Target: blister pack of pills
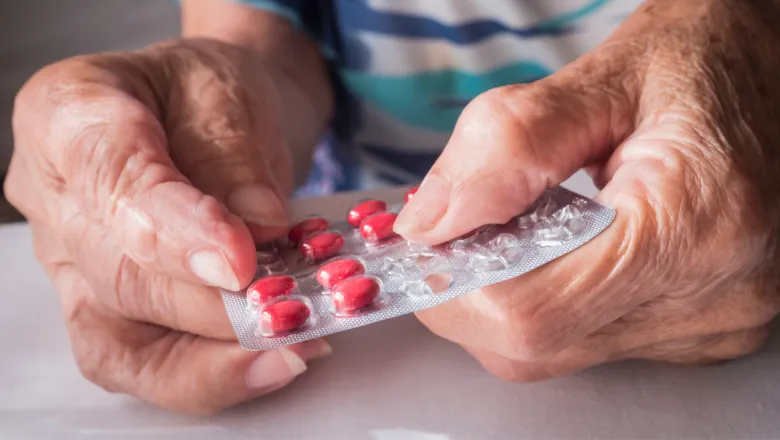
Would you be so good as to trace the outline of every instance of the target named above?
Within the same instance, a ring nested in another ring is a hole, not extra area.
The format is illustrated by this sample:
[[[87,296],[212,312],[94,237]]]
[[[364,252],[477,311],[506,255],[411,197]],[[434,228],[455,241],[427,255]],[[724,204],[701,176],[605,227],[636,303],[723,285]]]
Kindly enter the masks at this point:
[[[331,222],[316,215],[301,219],[291,229],[286,239],[261,246],[257,252],[258,267],[255,279],[245,291],[222,291],[222,297],[230,320],[241,345],[249,350],[266,350],[328,335],[428,308],[482,287],[518,277],[574,250],[598,235],[613,221],[615,213],[613,209],[559,187],[546,191],[529,210],[503,225],[487,225],[447,243],[431,247],[409,242],[393,233],[394,220],[404,203],[391,205],[381,200],[363,200],[355,204],[342,221]],[[414,189],[406,195],[406,202],[414,195]]]

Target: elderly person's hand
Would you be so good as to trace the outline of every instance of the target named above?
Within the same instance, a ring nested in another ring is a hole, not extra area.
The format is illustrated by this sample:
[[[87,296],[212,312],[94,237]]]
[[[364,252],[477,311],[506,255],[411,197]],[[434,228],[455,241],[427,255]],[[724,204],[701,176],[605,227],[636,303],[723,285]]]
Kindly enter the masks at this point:
[[[15,151],[6,184],[7,197],[30,221],[37,255],[59,291],[77,364],[87,378],[111,391],[129,393],[170,409],[207,414],[280,388],[304,371],[308,360],[328,354],[331,348],[321,339],[268,352],[250,352],[240,347],[228,322],[217,287],[236,290],[247,285],[255,274],[255,244],[285,233],[288,222],[286,199],[294,181],[288,144],[299,141],[303,130],[286,127],[282,120],[287,110],[305,118],[307,108],[286,108],[294,103],[292,82],[250,49],[210,40],[185,40],[130,53],[98,55],[67,60],[41,70],[19,93],[14,114]]]
[[[539,380],[620,359],[639,358],[685,363],[708,363],[739,357],[757,350],[768,335],[768,324],[780,309],[778,244],[780,223],[780,3],[773,1],[719,0],[648,0],[606,43],[556,74],[537,83],[495,89],[477,98],[463,113],[450,143],[396,223],[396,229],[408,238],[432,244],[451,239],[484,224],[502,223],[524,210],[545,188],[557,185],[584,166],[602,189],[597,199],[617,209],[616,221],[602,235],[565,257],[521,277],[483,289],[418,314],[420,320],[435,333],[464,347],[495,375],[513,381]]]

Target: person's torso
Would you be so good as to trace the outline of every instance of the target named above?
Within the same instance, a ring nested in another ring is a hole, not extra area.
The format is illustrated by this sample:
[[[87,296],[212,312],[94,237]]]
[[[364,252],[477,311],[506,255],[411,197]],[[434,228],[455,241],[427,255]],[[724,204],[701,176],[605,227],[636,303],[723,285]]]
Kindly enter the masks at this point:
[[[305,4],[301,21],[315,24],[315,30],[332,65],[338,91],[334,132],[335,155],[341,159],[358,156],[365,186],[367,176],[389,183],[406,183],[418,180],[425,174],[446,143],[461,111],[470,100],[486,90],[505,85],[531,82],[545,77],[601,43],[643,0],[334,0],[328,1],[302,0],[296,3]]]

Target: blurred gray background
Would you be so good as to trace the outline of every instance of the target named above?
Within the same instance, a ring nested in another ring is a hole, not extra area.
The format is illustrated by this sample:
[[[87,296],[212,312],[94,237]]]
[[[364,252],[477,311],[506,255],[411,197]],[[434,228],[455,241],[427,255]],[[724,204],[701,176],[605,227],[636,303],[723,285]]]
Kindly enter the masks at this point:
[[[13,147],[11,119],[14,96],[27,79],[40,68],[54,61],[79,54],[141,47],[152,42],[176,36],[179,31],[178,3],[172,0],[0,0],[0,178],[4,179]],[[0,200],[0,222],[19,220],[18,214],[8,205],[3,196]]]

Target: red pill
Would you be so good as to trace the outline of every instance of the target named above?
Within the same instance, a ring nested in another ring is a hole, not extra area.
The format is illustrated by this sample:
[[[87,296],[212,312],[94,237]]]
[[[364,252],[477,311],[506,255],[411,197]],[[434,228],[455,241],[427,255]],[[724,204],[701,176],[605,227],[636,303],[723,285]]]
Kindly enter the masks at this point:
[[[306,259],[313,260],[321,260],[329,258],[337,254],[344,244],[344,238],[339,232],[327,231],[319,233],[308,238],[301,244],[301,253]]]
[[[375,243],[395,235],[393,228],[397,215],[396,213],[388,212],[383,212],[371,216],[365,219],[360,226],[360,232],[363,238],[370,242]]]
[[[358,204],[351,209],[348,215],[348,223],[354,227],[358,227],[364,219],[374,214],[387,210],[387,205],[384,201],[378,200],[369,200]]]
[[[311,217],[313,218],[306,219],[298,223],[292,227],[288,234],[288,237],[291,242],[297,245],[307,236],[315,233],[327,230],[330,226],[328,221],[326,219],[319,217]]]
[[[414,186],[406,193],[405,198],[405,202],[407,202],[407,203],[411,200],[418,190],[419,188],[419,186]]]
[[[327,289],[331,289],[340,282],[348,278],[366,273],[362,263],[353,259],[340,259],[328,263],[324,265],[317,271],[316,278],[318,283]]]
[[[311,314],[308,306],[304,302],[296,300],[284,300],[268,305],[261,314],[261,324],[264,330],[274,334],[293,330],[298,328],[305,324]]]
[[[272,275],[260,279],[251,284],[247,290],[247,300],[258,305],[263,304],[269,300],[276,297],[293,293],[296,284],[293,277],[286,275]]]
[[[379,295],[381,291],[381,287],[379,283],[374,277],[367,276],[350,278],[341,282],[334,287],[331,296],[334,307],[339,314],[346,314],[353,313],[372,304]]]

